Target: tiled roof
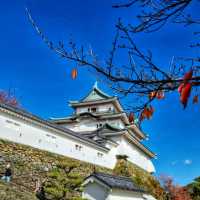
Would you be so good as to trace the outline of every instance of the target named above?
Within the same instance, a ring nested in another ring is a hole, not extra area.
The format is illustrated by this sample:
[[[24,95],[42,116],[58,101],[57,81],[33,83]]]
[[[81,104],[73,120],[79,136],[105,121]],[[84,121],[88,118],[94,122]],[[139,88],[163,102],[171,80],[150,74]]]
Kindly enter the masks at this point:
[[[102,90],[99,89],[97,85],[97,82],[96,82],[93,87],[92,89],[87,96],[82,99],[81,102],[90,101],[98,100],[107,99],[111,98],[111,96],[110,96],[102,91]]]
[[[97,179],[106,185],[111,188],[114,188],[119,189],[132,191],[139,192],[145,192],[145,190],[144,190],[135,184],[131,178],[119,176],[108,174],[96,172],[92,174],[87,178],[93,177]]]
[[[122,129],[120,128],[115,126],[108,123],[105,123],[103,126],[96,130],[96,132],[103,132],[101,133],[106,132],[106,133],[111,132],[116,132],[114,133],[118,132],[123,131],[126,129]]]
[[[90,112],[81,112],[83,113],[73,114],[73,115],[69,117],[59,118],[50,118],[50,121],[57,124],[67,123],[71,123],[75,122],[79,119],[82,119],[90,117],[92,119],[98,120],[113,119],[121,119],[124,123],[126,126],[128,122],[126,120],[124,116],[126,116],[127,115],[123,112],[119,113],[111,112],[98,112],[94,113]]]
[[[120,113],[108,112],[90,113],[92,112],[81,112],[83,113],[75,114],[69,117],[59,118],[50,118],[50,121],[56,123],[63,123],[72,122],[80,118],[89,117],[96,119],[102,119],[113,118],[117,118],[121,117],[124,113]]]

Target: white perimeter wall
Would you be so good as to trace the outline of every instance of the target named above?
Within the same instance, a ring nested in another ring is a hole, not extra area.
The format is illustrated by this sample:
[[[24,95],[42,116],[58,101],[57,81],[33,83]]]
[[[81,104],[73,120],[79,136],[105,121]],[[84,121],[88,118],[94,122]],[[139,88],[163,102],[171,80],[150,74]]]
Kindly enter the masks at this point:
[[[70,136],[64,135],[62,133],[58,133],[54,130],[40,126],[40,124],[36,124],[31,121],[22,119],[0,111],[0,138],[27,145],[44,150],[63,155],[102,166],[113,169],[117,161],[115,156],[119,154],[124,154],[129,155],[130,161],[151,172],[154,168],[151,161],[144,156],[144,154],[135,147],[135,148],[124,140],[123,139],[117,147],[111,144],[107,144],[107,146],[110,150],[107,152],[89,143],[86,143],[75,138],[71,138]]]
[[[55,131],[39,126],[27,121],[22,120],[4,113],[0,112],[0,138],[27,145],[44,150],[63,155],[102,166],[112,168],[115,166],[116,160],[115,156],[116,154],[116,148],[113,148],[110,152],[106,152],[88,144],[83,144],[85,143],[77,140],[79,139],[74,139],[64,135],[55,132]],[[98,156],[100,152],[102,156]],[[78,149],[77,147],[78,144]]]
[[[142,198],[142,193],[138,193],[129,191],[120,190],[114,189],[114,191],[113,189],[109,195],[106,200],[144,200],[143,196]]]

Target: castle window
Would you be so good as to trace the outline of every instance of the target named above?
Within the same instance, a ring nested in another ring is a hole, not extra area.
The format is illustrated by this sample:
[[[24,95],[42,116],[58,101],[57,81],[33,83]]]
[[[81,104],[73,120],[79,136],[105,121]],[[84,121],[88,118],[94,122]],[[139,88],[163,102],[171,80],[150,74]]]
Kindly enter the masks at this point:
[[[96,124],[96,127],[99,128],[103,126],[103,124],[99,123],[101,124]]]
[[[88,112],[90,112],[90,108],[88,108]]]
[[[16,126],[20,126],[20,124],[14,122],[9,120],[6,120],[7,123],[12,124]]]
[[[16,126],[20,126],[20,124],[16,123],[13,124]]]
[[[96,106],[95,108],[94,106],[92,109],[91,107],[91,112],[96,112],[97,110]]]
[[[100,159],[101,158],[103,157],[103,153],[98,152],[97,155]]]
[[[108,110],[109,110],[110,113],[112,110],[112,108],[110,106]]]
[[[81,145],[76,144],[75,147],[76,150],[81,151],[82,147]]]
[[[47,137],[54,139],[56,139],[56,137],[52,135],[46,134]]]
[[[8,123],[12,123],[12,121],[8,120],[5,121]]]

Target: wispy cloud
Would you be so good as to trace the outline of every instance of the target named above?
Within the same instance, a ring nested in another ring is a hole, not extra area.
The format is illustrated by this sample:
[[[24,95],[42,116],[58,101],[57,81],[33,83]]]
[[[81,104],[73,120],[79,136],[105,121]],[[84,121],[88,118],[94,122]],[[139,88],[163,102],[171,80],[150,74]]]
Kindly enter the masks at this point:
[[[182,164],[187,165],[191,165],[193,161],[190,159],[186,159],[182,161],[178,160],[175,160],[170,163],[172,164],[170,165],[175,166],[182,163]]]
[[[172,161],[171,164],[173,166],[177,164],[178,162],[178,160],[174,160],[176,161]]]
[[[185,165],[191,165],[192,164],[192,160],[188,159],[185,159],[184,162]]]

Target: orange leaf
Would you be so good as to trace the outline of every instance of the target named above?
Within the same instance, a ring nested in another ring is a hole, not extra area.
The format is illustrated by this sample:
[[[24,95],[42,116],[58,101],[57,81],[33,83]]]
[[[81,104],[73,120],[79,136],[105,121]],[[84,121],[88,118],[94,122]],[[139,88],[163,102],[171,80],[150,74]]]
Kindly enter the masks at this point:
[[[156,92],[154,91],[152,92],[150,92],[149,95],[149,99],[153,99],[156,95]]]
[[[145,111],[146,107],[140,114],[139,121],[143,121],[145,118]]]
[[[149,118],[150,120],[154,112],[154,108],[151,106],[147,107],[145,107],[141,113],[140,116],[140,121],[143,121],[145,118],[149,120]]]
[[[158,91],[156,95],[156,98],[160,100],[164,98],[164,92],[162,91]]]
[[[71,75],[72,79],[76,79],[78,74],[77,69],[75,68],[73,68],[71,72]]]
[[[148,112],[147,113],[147,119],[151,119],[154,112],[154,109],[151,105],[148,109],[147,107]]]
[[[134,120],[134,113],[132,111],[129,115],[129,121],[131,124]]]

